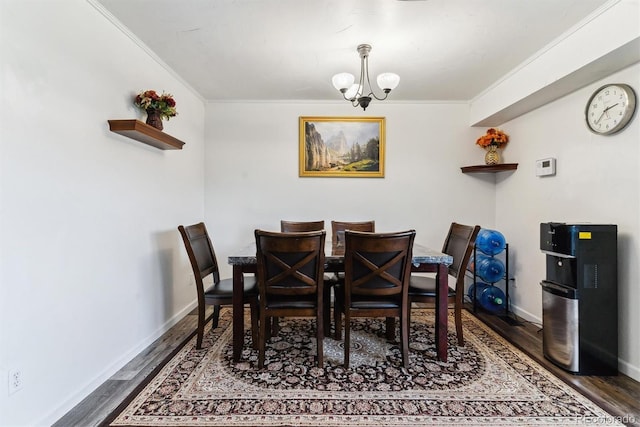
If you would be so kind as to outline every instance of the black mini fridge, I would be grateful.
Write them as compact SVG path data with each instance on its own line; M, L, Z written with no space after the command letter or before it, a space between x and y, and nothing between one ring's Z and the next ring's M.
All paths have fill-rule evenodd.
M617 248L617 226L606 224L571 224L550 222L540 224L540 249L546 256L546 277L542 282L543 340L543 351L546 358L567 371L583 375L616 375L618 371Z

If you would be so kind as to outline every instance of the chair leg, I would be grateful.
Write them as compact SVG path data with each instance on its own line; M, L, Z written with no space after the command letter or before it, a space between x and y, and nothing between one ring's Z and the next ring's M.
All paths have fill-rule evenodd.
M395 336L395 317L388 317L385 319L386 337L387 341L392 342L394 342L396 337Z
M267 330L267 318L262 310L260 314L259 328L260 332L259 331L258 353L259 351L258 365L258 369L263 369L264 365L265 351L265 345Z
M456 326L456 332L458 340L458 345L460 346L464 346L463 330L462 325L461 312L461 308L457 303L454 309L455 324Z
M335 331L334 335L334 339L339 340L341 340L342 336L342 318L341 313L342 311L340 306L339 308L337 304L334 304L334 327Z
M267 321L266 328L266 338L265 336L266 341L269 341L271 339L272 335L273 328L272 327L272 322L275 320L272 318L267 318L266 323Z
M325 282L325 286L323 290L324 295L323 296L323 308L324 312L323 315L324 325L324 329L326 336L330 336L331 326L331 285L326 283Z
M401 323L400 327L401 331L400 330L401 339L401 346L403 366L408 369L409 365L409 356L408 358L409 352L409 325L408 320L409 320L407 315L401 317L400 321Z
M205 313L205 304L199 304L198 309L198 319L197 334L197 338L196 349L202 349L202 344L204 332L204 327L206 322Z
M277 336L279 332L280 327L279 326L279 319L278 317L274 317L272 318L271 319L272 326L271 329L270 336Z
M317 313L317 319L316 323L317 327L316 335L317 345L317 363L319 368L323 368L324 364L323 357L323 340L325 335L324 328L324 307L318 306Z
M251 317L252 339L252 345L254 349L258 349L259 331L259 305L257 301L251 301L250 304Z
M349 314L345 311L345 328L344 351L344 365L345 369L349 369L350 349L350 318Z
M219 319L220 307L219 305L215 305L213 309L212 322L212 329L214 329L218 327Z

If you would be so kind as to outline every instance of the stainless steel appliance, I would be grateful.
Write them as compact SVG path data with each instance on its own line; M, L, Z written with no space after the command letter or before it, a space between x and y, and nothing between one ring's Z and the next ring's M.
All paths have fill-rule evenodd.
M550 222L540 224L540 248L546 255L546 278L541 282L543 310L543 350L545 357L566 370L577 374L594 375L616 375L618 359L617 300L617 226L601 224L571 224Z

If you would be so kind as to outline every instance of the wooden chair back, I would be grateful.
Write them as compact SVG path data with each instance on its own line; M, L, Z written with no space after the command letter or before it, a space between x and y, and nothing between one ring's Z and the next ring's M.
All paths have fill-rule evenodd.
M324 231L297 233L279 233L257 230L255 232L257 252L257 274L261 298L268 304L270 298L274 295L293 295L314 294L322 287L324 267L324 241L326 235Z
M324 220L316 221L291 221L281 220L281 232L304 232L319 231L324 230Z
M369 233L346 230L345 238L345 307L349 307L353 295L372 297L386 297L393 296L399 298L406 299L410 273L413 243L415 236L414 230L396 233Z
M178 228L183 240L195 278L198 295L199 300L204 297L204 290L203 279L212 274L214 283L220 282L220 275L217 260L213 246L204 223L201 222L196 224L186 226L180 225Z
M466 267L468 264L474 248L477 235L481 227L478 225L465 225L452 222L443 246L442 252L452 256L454 262L448 267L449 275L462 280L458 280L464 287L464 276ZM460 289L456 285L456 293Z

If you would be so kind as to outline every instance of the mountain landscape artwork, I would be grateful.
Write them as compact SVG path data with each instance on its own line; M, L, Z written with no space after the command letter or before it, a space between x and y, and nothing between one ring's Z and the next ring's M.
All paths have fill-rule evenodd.
M300 176L379 177L384 177L384 125L385 119L381 117L361 118L337 117L300 117Z

